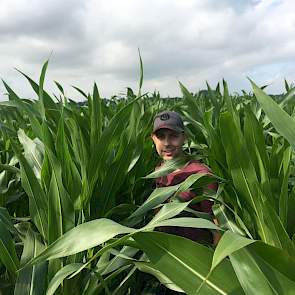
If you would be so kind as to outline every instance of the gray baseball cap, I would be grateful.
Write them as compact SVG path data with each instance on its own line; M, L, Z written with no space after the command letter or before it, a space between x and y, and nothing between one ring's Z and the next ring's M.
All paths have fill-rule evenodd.
M168 129L179 132L183 132L184 130L184 126L183 121L181 117L177 112L167 111L163 111L155 116L154 121L153 129L153 133L159 130L160 129Z

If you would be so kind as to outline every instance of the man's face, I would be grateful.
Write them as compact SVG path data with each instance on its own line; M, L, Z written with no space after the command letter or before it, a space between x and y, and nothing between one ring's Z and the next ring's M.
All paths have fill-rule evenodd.
M169 129L159 129L159 130L152 134L152 138L159 156L165 160L170 160L178 156L182 153L182 144L183 146L185 140L185 136L183 132L180 133Z

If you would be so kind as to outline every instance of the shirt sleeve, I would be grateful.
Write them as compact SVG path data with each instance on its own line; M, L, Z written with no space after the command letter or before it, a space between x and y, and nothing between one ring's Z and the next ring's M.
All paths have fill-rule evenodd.
M192 165L192 169L195 169L195 173L204 173L210 175L212 175L211 170L206 165L198 163L193 163ZM210 190L217 191L218 185L215 181L214 183L212 183L208 184L205 188L208 188Z
M213 202L209 200L205 200L193 205L189 205L190 208L194 210L212 214L213 212L212 210ZM178 195L181 201L186 202L194 198L196 195L194 192L190 191L185 191L187 192L182 192Z
M213 202L209 200L204 200L196 204L188 206L195 210L203 212L213 214L212 210ZM209 174L210 176L211 173L210 169L206 166L200 163L192 163L190 168L192 172L197 173L202 173ZM184 202L188 201L196 197L196 194L192 191L185 191L187 192L183 192L179 193L179 198ZM217 191L218 186L216 182L207 185L204 189L206 189L206 188L210 190Z

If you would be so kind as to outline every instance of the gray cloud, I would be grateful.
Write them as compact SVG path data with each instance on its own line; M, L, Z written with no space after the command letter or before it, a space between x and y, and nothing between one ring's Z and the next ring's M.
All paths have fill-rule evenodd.
M40 38L41 40L48 39L57 39L62 35L74 33L82 28L80 15L82 14L85 8L84 7L83 2L75 0L72 1L68 0L62 2L58 1L52 1L40 3L40 1L34 0L26 0L18 1L12 0L8 5L6 1L2 1L1 5L0 32L0 36L9 38L10 37L16 38L26 36L33 38Z

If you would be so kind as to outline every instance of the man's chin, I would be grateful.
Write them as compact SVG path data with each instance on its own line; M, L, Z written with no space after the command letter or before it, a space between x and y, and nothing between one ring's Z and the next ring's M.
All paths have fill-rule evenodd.
M163 160L172 160L174 157L174 155L163 155L162 159L163 157Z

